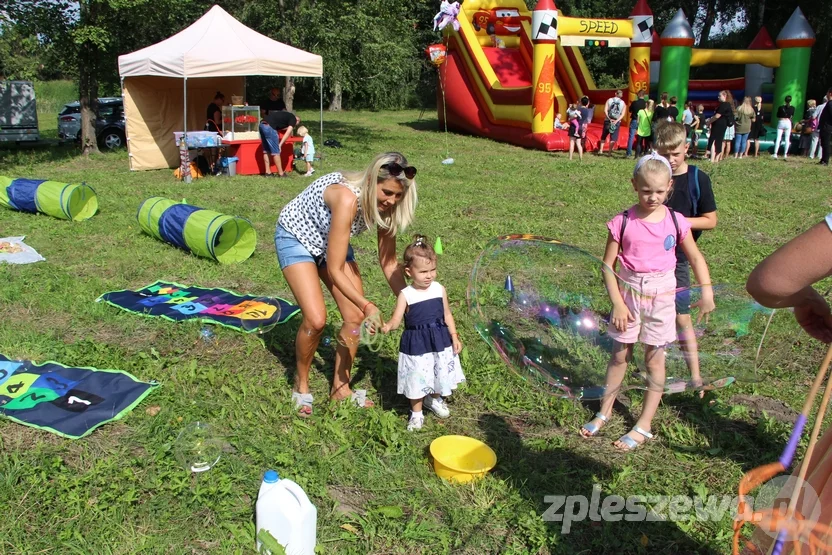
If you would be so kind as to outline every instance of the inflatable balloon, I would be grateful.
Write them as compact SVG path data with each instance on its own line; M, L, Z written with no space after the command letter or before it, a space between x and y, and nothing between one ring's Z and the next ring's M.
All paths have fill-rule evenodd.
M440 12L436 14L433 20L434 22L434 30L443 30L448 24L452 24L454 30L459 32L460 26L457 17L460 10L460 6L459 2L455 2L451 3L446 0L442 0L440 7Z
M437 67L444 63L446 59L447 50L444 44L434 44L428 46L425 50L430 62Z
M605 386L606 371L614 342L607 333L612 306L604 282L604 274L613 270L596 257L578 248L542 237L513 234L492 240L479 256L471 275L468 291L468 304L478 332L516 373L547 388L560 397L578 399L599 399L610 393ZM643 345L637 345L622 389L660 389L667 393L724 387L736 381L759 381L758 371L768 355L764 341L775 312L758 304L739 286L713 285L717 310L699 323L696 305L700 295L699 286L672 291L669 298L630 290L628 294L643 295L642 304L653 302L676 302L677 297L691 304L696 340L692 348L683 348L678 340L663 346L666 357L666 379L664 383L652 384L647 376ZM792 326L788 314L779 312L785 319L779 324Z

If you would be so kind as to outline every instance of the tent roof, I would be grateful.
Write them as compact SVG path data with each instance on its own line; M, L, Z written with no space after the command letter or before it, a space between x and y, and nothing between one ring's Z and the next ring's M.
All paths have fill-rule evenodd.
M183 31L156 44L118 58L119 71L122 78L138 76L153 76L185 78L258 75L273 76L322 77L322 57L273 40L250 29L238 21L216 4L203 16Z

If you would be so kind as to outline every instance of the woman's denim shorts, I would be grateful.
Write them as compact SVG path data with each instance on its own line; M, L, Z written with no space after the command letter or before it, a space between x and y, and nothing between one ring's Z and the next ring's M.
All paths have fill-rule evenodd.
M303 262L308 262L313 263L320 267L326 266L326 262L323 255L313 256L300 242L295 236L280 225L278 225L274 236L276 251L280 268L284 269L291 265ZM350 244L346 258L346 262L352 262L355 260L352 246Z

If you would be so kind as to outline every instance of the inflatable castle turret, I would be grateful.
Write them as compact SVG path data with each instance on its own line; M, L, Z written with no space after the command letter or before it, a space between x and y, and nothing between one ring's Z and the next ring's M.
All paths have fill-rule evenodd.
M745 84L744 88L746 96L762 96L763 92L763 85L767 85L773 82L773 76L774 72L773 68L754 63L745 65ZM762 27L754 39L749 46L747 50L771 50L775 49L775 45L765 27Z
M678 106L683 106L687 100L691 61L695 38L691 27L682 9L679 9L661 35L661 68L657 93L657 99L662 93L667 92L669 97L677 96Z
M532 70L533 88L531 130L541 143L547 142L544 137L552 132L555 112L555 77L556 49L558 38L558 12L553 0L539 0L532 13L532 32L531 39L533 46L533 66Z
M642 90L649 94L651 71L651 47L653 42L654 28L652 11L645 0L638 0L630 16L633 24L633 32L629 52L629 70L630 74L627 104L632 103L636 98L638 93ZM629 114L625 117L629 119Z
M805 100L805 93L808 80L809 64L811 49L815 42L816 38L812 29L800 8L796 8L792 15L776 38L776 46L781 49L781 60L775 79L775 89L773 103L775 108L783 104L787 95L792 97L792 105L796 107L798 114L803 111Z

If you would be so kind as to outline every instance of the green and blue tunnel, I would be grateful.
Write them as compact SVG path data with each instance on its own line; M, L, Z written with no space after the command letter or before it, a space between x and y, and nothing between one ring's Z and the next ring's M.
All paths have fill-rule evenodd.
M79 221L89 219L98 211L98 201L94 189L84 183L71 184L45 180L22 179L16 179L0 176L0 205L15 210L32 213L41 213L61 219Z
M199 256L213 259L224 264L240 262L250 257L256 246L256 232L249 220L239 217L227 215L161 197L153 197L146 200L140 205L137 215L139 226L146 233L151 236Z

